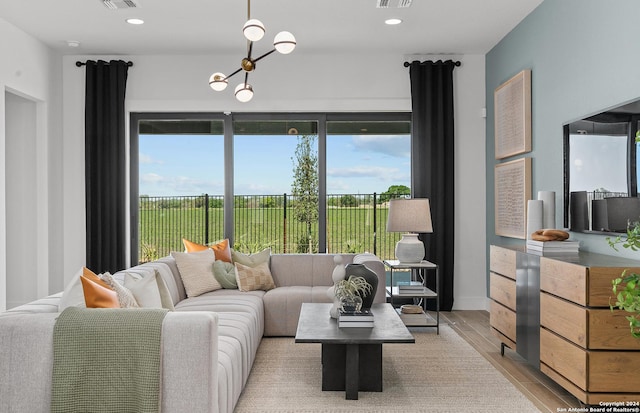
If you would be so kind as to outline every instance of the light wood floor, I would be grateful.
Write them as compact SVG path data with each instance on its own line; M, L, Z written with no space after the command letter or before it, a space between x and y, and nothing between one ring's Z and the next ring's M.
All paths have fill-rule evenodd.
M500 341L491 333L489 325L489 312L480 310L460 310L449 312L440 312L440 321L449 325L490 362L543 412L557 412L559 408L582 407L580 401L559 386L545 375L530 365L519 355L507 347L503 358L500 353Z

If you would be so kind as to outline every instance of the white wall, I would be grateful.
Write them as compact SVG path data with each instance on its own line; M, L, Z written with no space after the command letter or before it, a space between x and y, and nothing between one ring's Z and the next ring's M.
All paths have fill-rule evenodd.
M305 55L297 51L290 56L274 55L264 60L250 77L255 93L253 100L245 105L237 102L233 96L233 89L242 79L233 79L224 92L213 92L207 85L210 74L215 71L230 72L237 64L237 56L121 56L114 58L133 61L128 77L126 107L129 112L165 111L170 112L191 111L214 112L328 112L351 111L410 111L411 107L408 69L403 66L404 58L400 55ZM485 123L480 113L484 105L484 55L459 56L462 66L455 69L456 119L456 211L455 308L485 308L486 292L484 273L485 264L484 247L484 168ZM79 160L83 157L84 70L74 66L77 60L98 59L108 60L114 56L67 56L63 58L64 156L64 274L69 278L84 261L84 166ZM367 61L366 68L356 62Z
M50 225L51 217L56 216L59 206L51 203L49 197L50 190L62 186L60 181L52 185L56 167L52 164L49 151L51 141L59 137L60 115L61 109L55 91L60 89L59 76L61 72L60 59L42 44L0 18L0 38L12 40L0 42L0 112L0 162L3 166L0 170L0 310L5 309L7 305L7 278L18 279L24 274L7 271L7 244L12 242L12 247L29 251L36 273L35 286L24 285L20 288L37 292L37 296L43 296L54 290L61 288L59 265L61 261L56 259L55 254L63 248L62 243L56 241L49 231L63 224L59 221L54 225ZM35 103L35 118L28 121L35 129L35 147L32 153L16 154L22 159L12 159L16 162L31 162L32 173L30 183L35 186L34 209L25 211L18 208L20 200L7 197L7 183L21 182L21 176L10 169L6 171L7 160L6 141L12 137L7 136L5 93L5 91ZM8 239L7 221L21 221L30 220L35 222L35 233L28 239ZM19 124L21 119L13 119L14 124ZM7 215L8 211L12 211L11 216Z

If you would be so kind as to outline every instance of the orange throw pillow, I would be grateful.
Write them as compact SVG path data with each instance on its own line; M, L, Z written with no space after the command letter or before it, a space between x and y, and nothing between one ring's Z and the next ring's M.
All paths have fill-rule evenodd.
M120 308L119 299L118 301L117 293L113 290L94 273L84 267L82 276L80 278L82 284L85 301L87 308Z
M202 251L210 248L214 251L216 260L219 260L232 263L231 253L228 239L225 239L215 244L209 246L198 244L183 238L183 244L187 253Z

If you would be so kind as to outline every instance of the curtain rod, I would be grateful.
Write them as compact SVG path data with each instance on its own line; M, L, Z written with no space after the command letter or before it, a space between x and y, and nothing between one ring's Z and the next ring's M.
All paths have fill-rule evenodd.
M456 67L462 66L460 61L455 61L453 62ZM410 66L412 62L406 62L405 60L404 65L404 67L408 67ZM442 60L439 61L442 62Z
M85 66L86 64L86 62L76 61L76 66L78 67ZM133 63L131 61L127 61L129 62L126 62L127 66L129 67L133 66Z

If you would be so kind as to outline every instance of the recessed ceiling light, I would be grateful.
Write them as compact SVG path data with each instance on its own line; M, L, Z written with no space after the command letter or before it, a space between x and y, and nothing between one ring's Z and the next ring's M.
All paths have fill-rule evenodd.
M127 19L126 22L133 25L139 25L144 24L144 21L142 19L134 18L129 18L131 19Z
M81 42L73 40L68 40L67 43L68 47L79 47Z
M391 18L386 20L385 19L385 24L390 25L397 25L403 22L401 21L403 20L396 18Z

